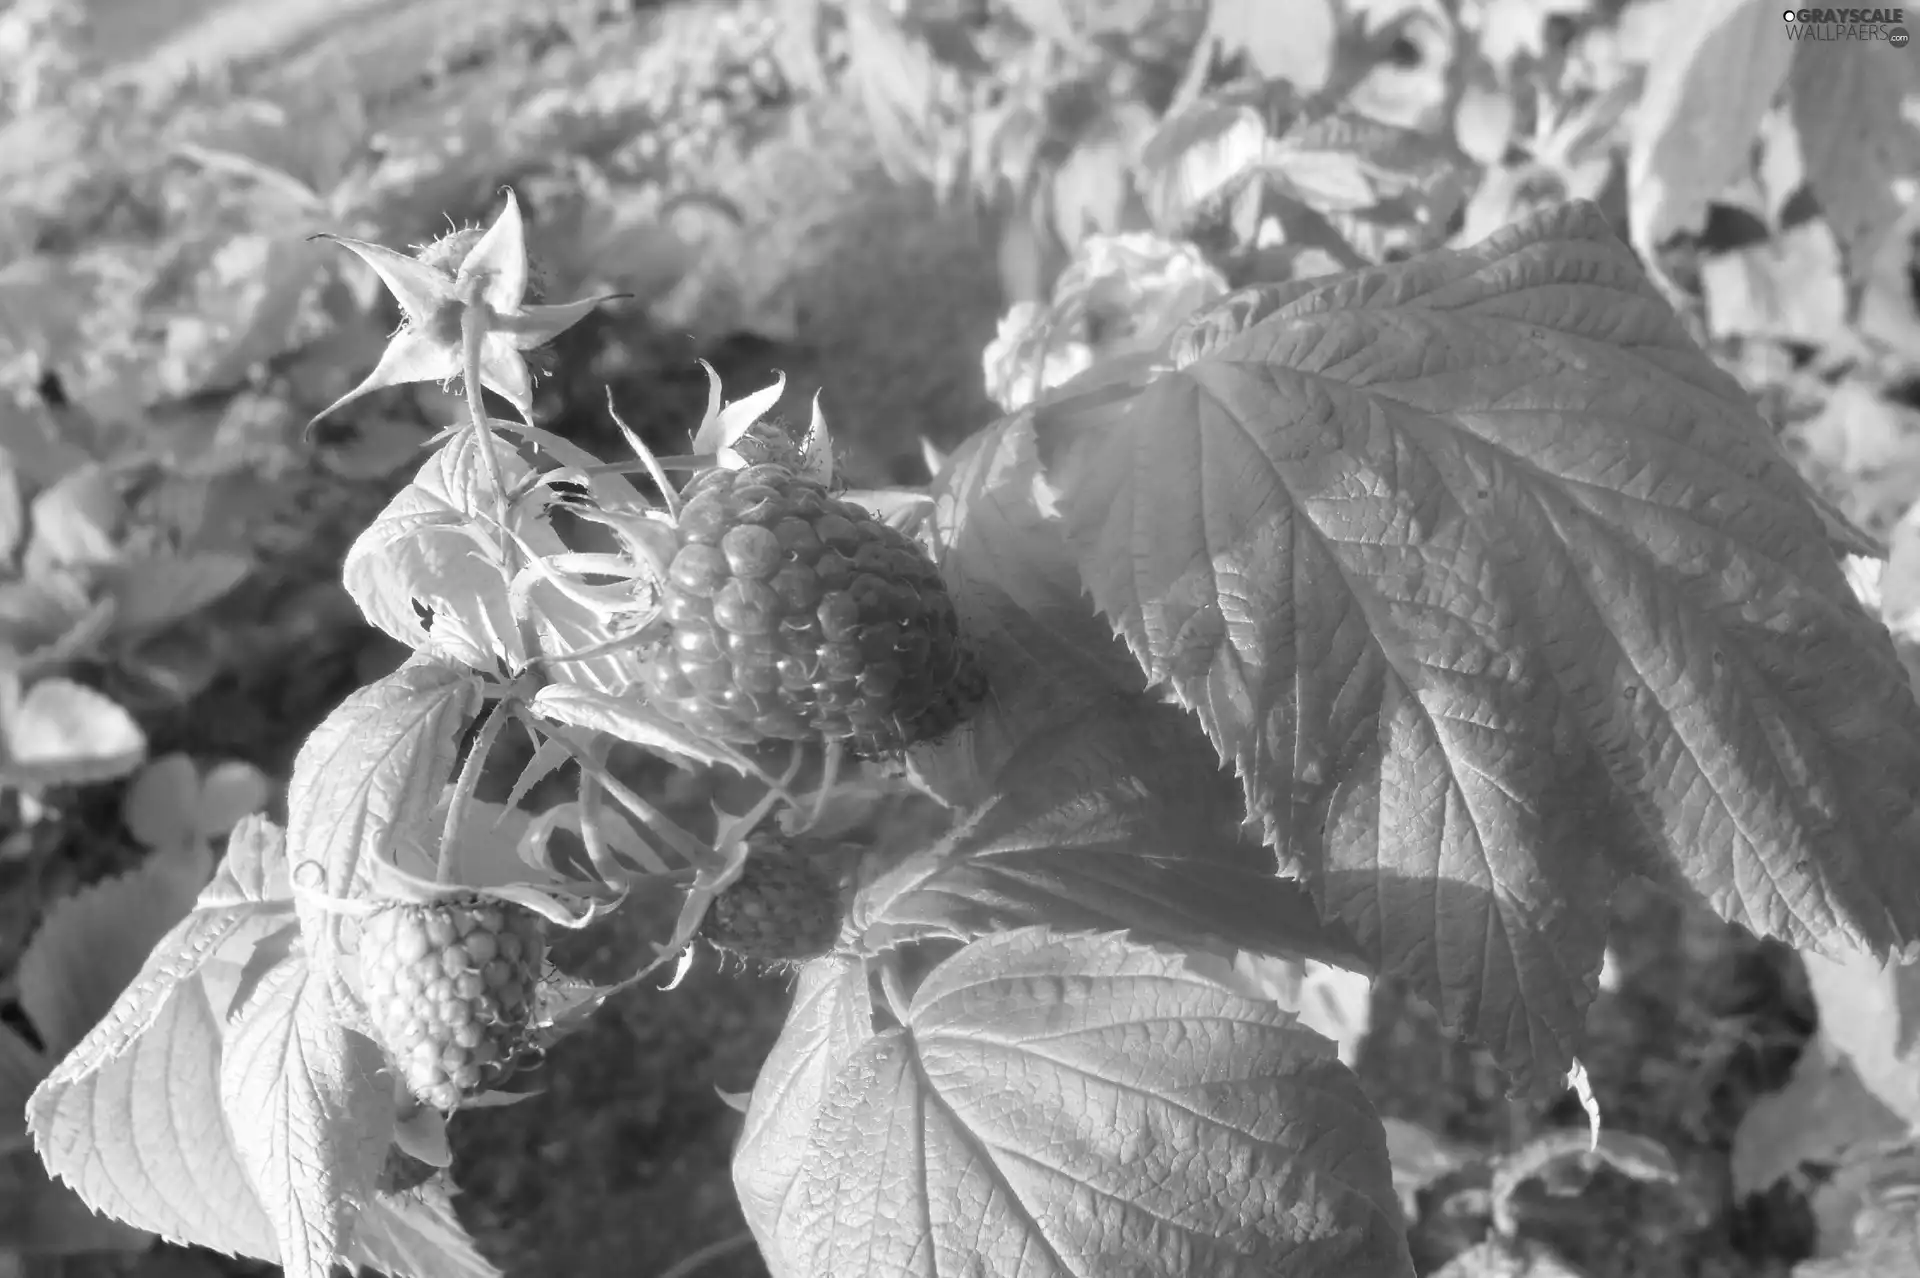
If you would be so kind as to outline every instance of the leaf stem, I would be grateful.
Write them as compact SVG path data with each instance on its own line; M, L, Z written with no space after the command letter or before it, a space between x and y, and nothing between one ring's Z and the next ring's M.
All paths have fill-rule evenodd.
M730 1237L704 1246L689 1254L660 1274L657 1278L689 1278L696 1270L713 1261L753 1243L755 1239L750 1231L743 1231Z
M436 883L444 886L452 884L453 855L458 833L475 796L483 765L507 720L507 700L503 698L494 702L483 717L476 739L463 764L448 809L437 854Z
M644 826L662 837L682 859L695 868L714 871L724 868L724 857L718 854L612 775L598 756L587 749L569 733L561 732L555 734L570 744L576 764L585 776L590 777L607 793L636 816Z
M897 954L888 953L879 966L880 983L890 1011L902 1027L909 1024L908 1013L912 1002L902 983Z
M463 385L468 412L486 481L494 499L494 514L500 530L502 561L507 557L508 528L506 494L493 444L493 438L483 405L482 356L483 342L495 320L492 311L480 295L484 280L477 279L467 291L471 295L462 299L461 320L463 367Z

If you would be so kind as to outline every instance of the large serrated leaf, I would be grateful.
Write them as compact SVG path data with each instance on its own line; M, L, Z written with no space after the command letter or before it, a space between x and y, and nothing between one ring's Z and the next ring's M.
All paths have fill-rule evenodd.
M279 916L291 905L283 843L276 828L261 818L247 818L236 827L219 870L194 903L193 910L154 944L138 971L106 1012L52 1070L42 1091L79 1083L129 1052L165 1015L182 990L225 950L244 949L285 921ZM27 981L23 994L30 1016L54 997L33 993L34 982ZM59 1030L71 1030L73 1019L39 1011Z
M357 538L348 551L342 570L344 583L369 622L410 647L492 673L503 662L518 670L528 658L509 602L507 570L486 547L499 535L481 521L493 509L478 438L471 430L462 431L425 461L415 478ZM523 511L512 519L514 530L536 555L551 555L565 550L552 529ZM531 475L530 466L500 440L493 442L501 483L510 489Z
M1600 966L1607 901L1620 874L1636 873L1707 900L1723 917L1804 947L1885 951L1920 936L1920 717L1886 633L1854 599L1806 490L1739 386L1696 349L1595 206L1579 202L1540 214L1475 247L1328 280L1130 398L1097 395L1042 406L1036 430L1087 585L1145 670L1196 711L1276 849L1300 861L1383 974L1408 977L1452 1024L1490 1044L1523 1085L1557 1086L1573 1059Z
M327 1278L352 1240L357 1204L367 1201L393 1139L395 1094L379 1047L344 1028L324 980L300 961L275 967L236 1012L219 1073L221 1099L239 1156L279 1240L279 1260L290 1278Z
M1397 1278L1412 1274L1381 1127L1355 1080L1333 1057L1331 1045L1270 1005L1254 1002L1193 971L1180 955L1127 944L1115 933L1063 939L1031 928L975 942L933 970L901 1011L905 1024L867 1038L840 1066L788 1152L801 1174L765 1248L777 1275L873 1275L1121 1273L1132 1275L1342 1275L1346 1278Z
M966 633L977 646L992 689L988 700L961 729L937 744L918 748L909 758L924 784L948 803L967 807L985 800L1006 763L1034 732L1086 714L1090 707L1128 702L1143 695L1143 682L1128 655L1084 595L1062 525L1038 465L1030 412L1008 418L969 439L947 464L934 487L934 536L940 547L940 569Z
M33 1096L27 1116L44 1164L95 1210L173 1241L268 1261L279 1259L278 1242L236 1153L222 1108L218 1084L222 1023L200 982L189 982L168 991L139 1034L103 1063L64 1080L58 1070Z
M365 873L364 859L383 855L398 831L420 828L435 806L452 771L459 739L479 707L480 691L468 673L456 667L415 659L347 697L310 735L295 760L288 791L287 847L296 885L334 899L351 896L356 879ZM318 874L302 870L308 863L318 866Z
M746 1218L767 1257L774 1257L786 1214L800 1185L801 1168L794 1152L806 1146L829 1086L853 1055L873 1035L872 1008L864 962L844 956L831 956L806 964L799 975L794 1001L780 1035L756 1079L742 1134L733 1156L732 1178Z

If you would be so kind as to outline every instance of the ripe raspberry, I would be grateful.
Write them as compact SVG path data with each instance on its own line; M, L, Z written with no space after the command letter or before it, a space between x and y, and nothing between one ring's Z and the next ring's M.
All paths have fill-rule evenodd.
M425 905L403 904L386 907L363 922L359 945L362 991L380 1039L414 1097L447 1112L477 1093L499 1084L512 1073L528 1038L536 988L545 957L545 920L521 907L466 896Z
M737 471L714 469L697 476L687 488L663 596L664 617L673 627L666 651L649 664L648 679L656 704L698 731L723 742L755 742L768 739L847 741L858 754L878 755L942 735L955 726L985 692L980 672L960 634L956 609L931 560L911 538L778 464L760 464Z
M756 836L749 840L749 855L738 879L715 897L703 921L701 935L719 949L746 960L774 967L791 966L823 955L833 947L841 928L846 860L836 852L807 844L791 845L771 836Z

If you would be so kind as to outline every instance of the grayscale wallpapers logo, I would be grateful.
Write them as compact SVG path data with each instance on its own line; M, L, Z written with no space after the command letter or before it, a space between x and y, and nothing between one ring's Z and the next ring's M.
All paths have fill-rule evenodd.
M1859 9L1803 8L1782 11L1790 39L1813 41L1860 40L1884 40L1895 49L1906 48L1910 39L1903 8Z

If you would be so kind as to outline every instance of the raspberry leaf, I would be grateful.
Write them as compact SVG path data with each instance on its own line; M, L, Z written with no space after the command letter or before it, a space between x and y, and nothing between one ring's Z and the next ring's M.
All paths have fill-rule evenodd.
M934 968L897 1013L902 1024L867 1036L832 1075L810 1121L792 1121L786 1153L800 1177L762 1243L778 1274L934 1273L945 1256L964 1256L983 1275L1100 1271L1113 1255L1126 1254L1138 1273L1314 1272L1385 1278L1412 1274L1381 1127L1353 1076L1334 1059L1332 1046L1271 1005L1249 1000L1192 969L1182 955L1128 943L1117 933L1058 938L1040 928L977 940Z
M498 1278L500 1271L481 1255L455 1213L448 1190L431 1182L402 1195L377 1195L358 1216L350 1257L354 1264L370 1266L396 1278Z
M962 819L949 837L911 855L861 888L850 913L861 944L872 953L928 935L966 939L1047 922L1061 930L1125 930L1186 945L1312 957L1362 969L1367 965L1338 927L1323 924L1305 885L1276 876L1272 853L1242 833L1232 779L1216 766L1188 718L1176 708L1138 700L1122 709L1098 707L1053 730L1037 734L1005 765L994 798Z
M507 573L490 546L491 537L478 534L479 520L491 517L493 499L478 439L471 431L460 433L431 456L412 481L352 543L343 566L343 582L369 622L410 647L492 673L503 663L518 671L528 660L509 601ZM516 532L532 553L549 556L566 550L551 529L528 513L512 519ZM496 451L502 483L511 488L532 474L526 462L504 449Z
M293 897L284 831L259 814L250 814L237 820L228 838L226 852L211 882L202 892L197 909L292 903Z
M354 1227L355 1205L368 1199L393 1137L395 1097L376 1044L341 1027L326 981L298 960L277 966L236 1011L219 1070L221 1099L240 1159L279 1239L280 1262L290 1278L328 1278L335 1263L343 1258Z
M1854 599L1804 487L1738 385L1698 352L1594 205L1577 203L1539 214L1479 245L1291 290L1280 309L1133 396L1089 395L1042 408L1036 431L1086 583L1147 674L1196 712L1282 860L1300 865L1382 974L1409 977L1445 1019L1491 1045L1522 1086L1558 1086L1573 1060L1601 962L1607 900L1622 873L1707 899L1723 917L1803 947L1884 951L1920 935L1920 821L1910 782L1920 771L1920 718L1884 631Z
M1009 417L968 439L949 461L932 490L939 567L966 633L977 647L993 693L959 730L940 742L910 751L909 764L921 783L951 805L969 807L987 800L1008 759L1038 730L1142 694L1144 683L1127 653L1084 596L1073 557L1036 457L1030 412Z
M55 1043L80 1024L93 1026L50 1072L44 1092L77 1083L124 1056L168 1013L169 1005L217 955L231 948L251 949L251 936L263 935L282 923L290 898L279 831L260 818L249 818L236 827L225 861L184 918L179 919L149 950L142 965L97 1023L54 1010L65 996L50 988L41 994L41 980L23 971L22 998L28 1014ZM67 965L49 960L48 965L64 972Z
M865 965L857 959L834 955L804 965L799 973L794 1001L781 1033L756 1079L732 1165L733 1181L744 1213L765 1255L773 1258L796 1194L802 1193L801 1168L794 1152L806 1148L832 1081L873 1034L872 1007Z
M45 1165L96 1211L169 1238L269 1260L276 1256L274 1238L230 1142L216 1087L224 1013L257 958L284 959L285 949L261 942L284 920L289 892L282 845L271 824L251 816L236 826L224 864L187 915L161 938L103 1019L54 1067L28 1102L28 1122ZM111 938L121 929L130 936L176 915L164 902L182 889L176 875L157 879L145 868L75 900L90 940L83 962L106 946L102 978L113 973ZM73 1029L69 1013L87 1000L63 993L54 1003L44 980L22 967L22 1001L59 1053ZM144 907L145 915L128 915L119 906L130 901ZM55 916L49 920L57 938L70 929ZM46 963L65 971L71 963Z
M268 1261L279 1259L278 1242L235 1150L218 1087L222 1018L199 980L169 981L163 993L148 984L152 963L133 988L151 1003L138 1033L126 1034L111 1055L92 1046L112 1022L104 1024L41 1085L30 1102L28 1120L47 1170L62 1179L93 1209L172 1241Z
M479 692L467 671L416 659L348 696L310 735L295 760L288 792L287 848L298 892L315 907L324 906L323 898L351 898L370 873L369 862L386 856L399 833L428 828L455 760L459 739L479 708ZM309 928L303 911L303 927L314 945L319 928Z

